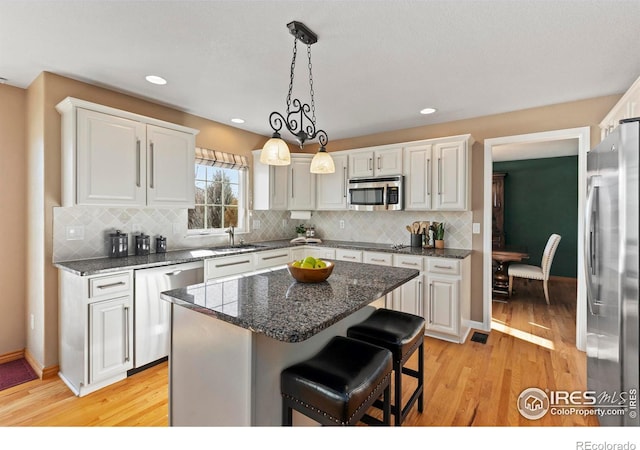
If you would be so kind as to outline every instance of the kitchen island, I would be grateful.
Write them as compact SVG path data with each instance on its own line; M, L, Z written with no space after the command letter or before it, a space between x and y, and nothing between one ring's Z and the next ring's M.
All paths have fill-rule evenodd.
M320 283L297 283L284 268L212 283L201 284L161 293L161 299L171 302L171 349L169 359L169 421L171 426L278 426L281 422L280 372L283 368L314 355L335 335L345 335L348 327L365 319L376 307L371 305L390 292L419 275L419 270L336 261L333 272L327 281ZM309 424L303 416L295 415L293 424Z

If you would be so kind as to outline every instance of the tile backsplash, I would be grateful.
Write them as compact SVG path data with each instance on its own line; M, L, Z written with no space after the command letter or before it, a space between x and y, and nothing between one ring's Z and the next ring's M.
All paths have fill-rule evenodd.
M151 248L155 249L155 236L162 235L167 237L168 250L225 245L228 241L227 235L187 235L187 209L76 207L55 207L54 211L53 262L103 257L107 256L107 234L120 230L129 234L129 253L133 255L133 236L142 232L151 236ZM414 212L404 211L382 212L344 211L313 211L310 220L290 219L289 211L252 211L249 215L252 228L250 233L236 233L236 243L241 238L248 242L295 238L295 225L302 224L314 225L317 236L323 239L409 245L409 234L404 226L418 220L445 222L445 243L448 248L471 249L472 212ZM340 222L344 220L344 229L340 228Z

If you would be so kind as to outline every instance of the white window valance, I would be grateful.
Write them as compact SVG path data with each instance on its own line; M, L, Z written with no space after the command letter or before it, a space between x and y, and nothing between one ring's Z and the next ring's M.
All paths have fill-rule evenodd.
M195 163L198 164L207 165L216 167L240 169L247 169L249 165L248 162L247 157L239 155L213 150L196 147L195 150Z

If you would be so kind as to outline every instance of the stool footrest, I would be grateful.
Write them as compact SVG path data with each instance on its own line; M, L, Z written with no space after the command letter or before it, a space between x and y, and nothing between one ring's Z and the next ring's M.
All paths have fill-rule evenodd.
M420 374L419 372L413 369L406 367L402 367L402 373L416 378L419 378Z

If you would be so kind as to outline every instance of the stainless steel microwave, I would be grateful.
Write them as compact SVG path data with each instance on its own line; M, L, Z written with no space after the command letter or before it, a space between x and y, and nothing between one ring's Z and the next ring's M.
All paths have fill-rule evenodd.
M403 176L387 176L389 177L359 178L350 179L348 183L348 209L353 210L375 211L382 210L403 210Z

